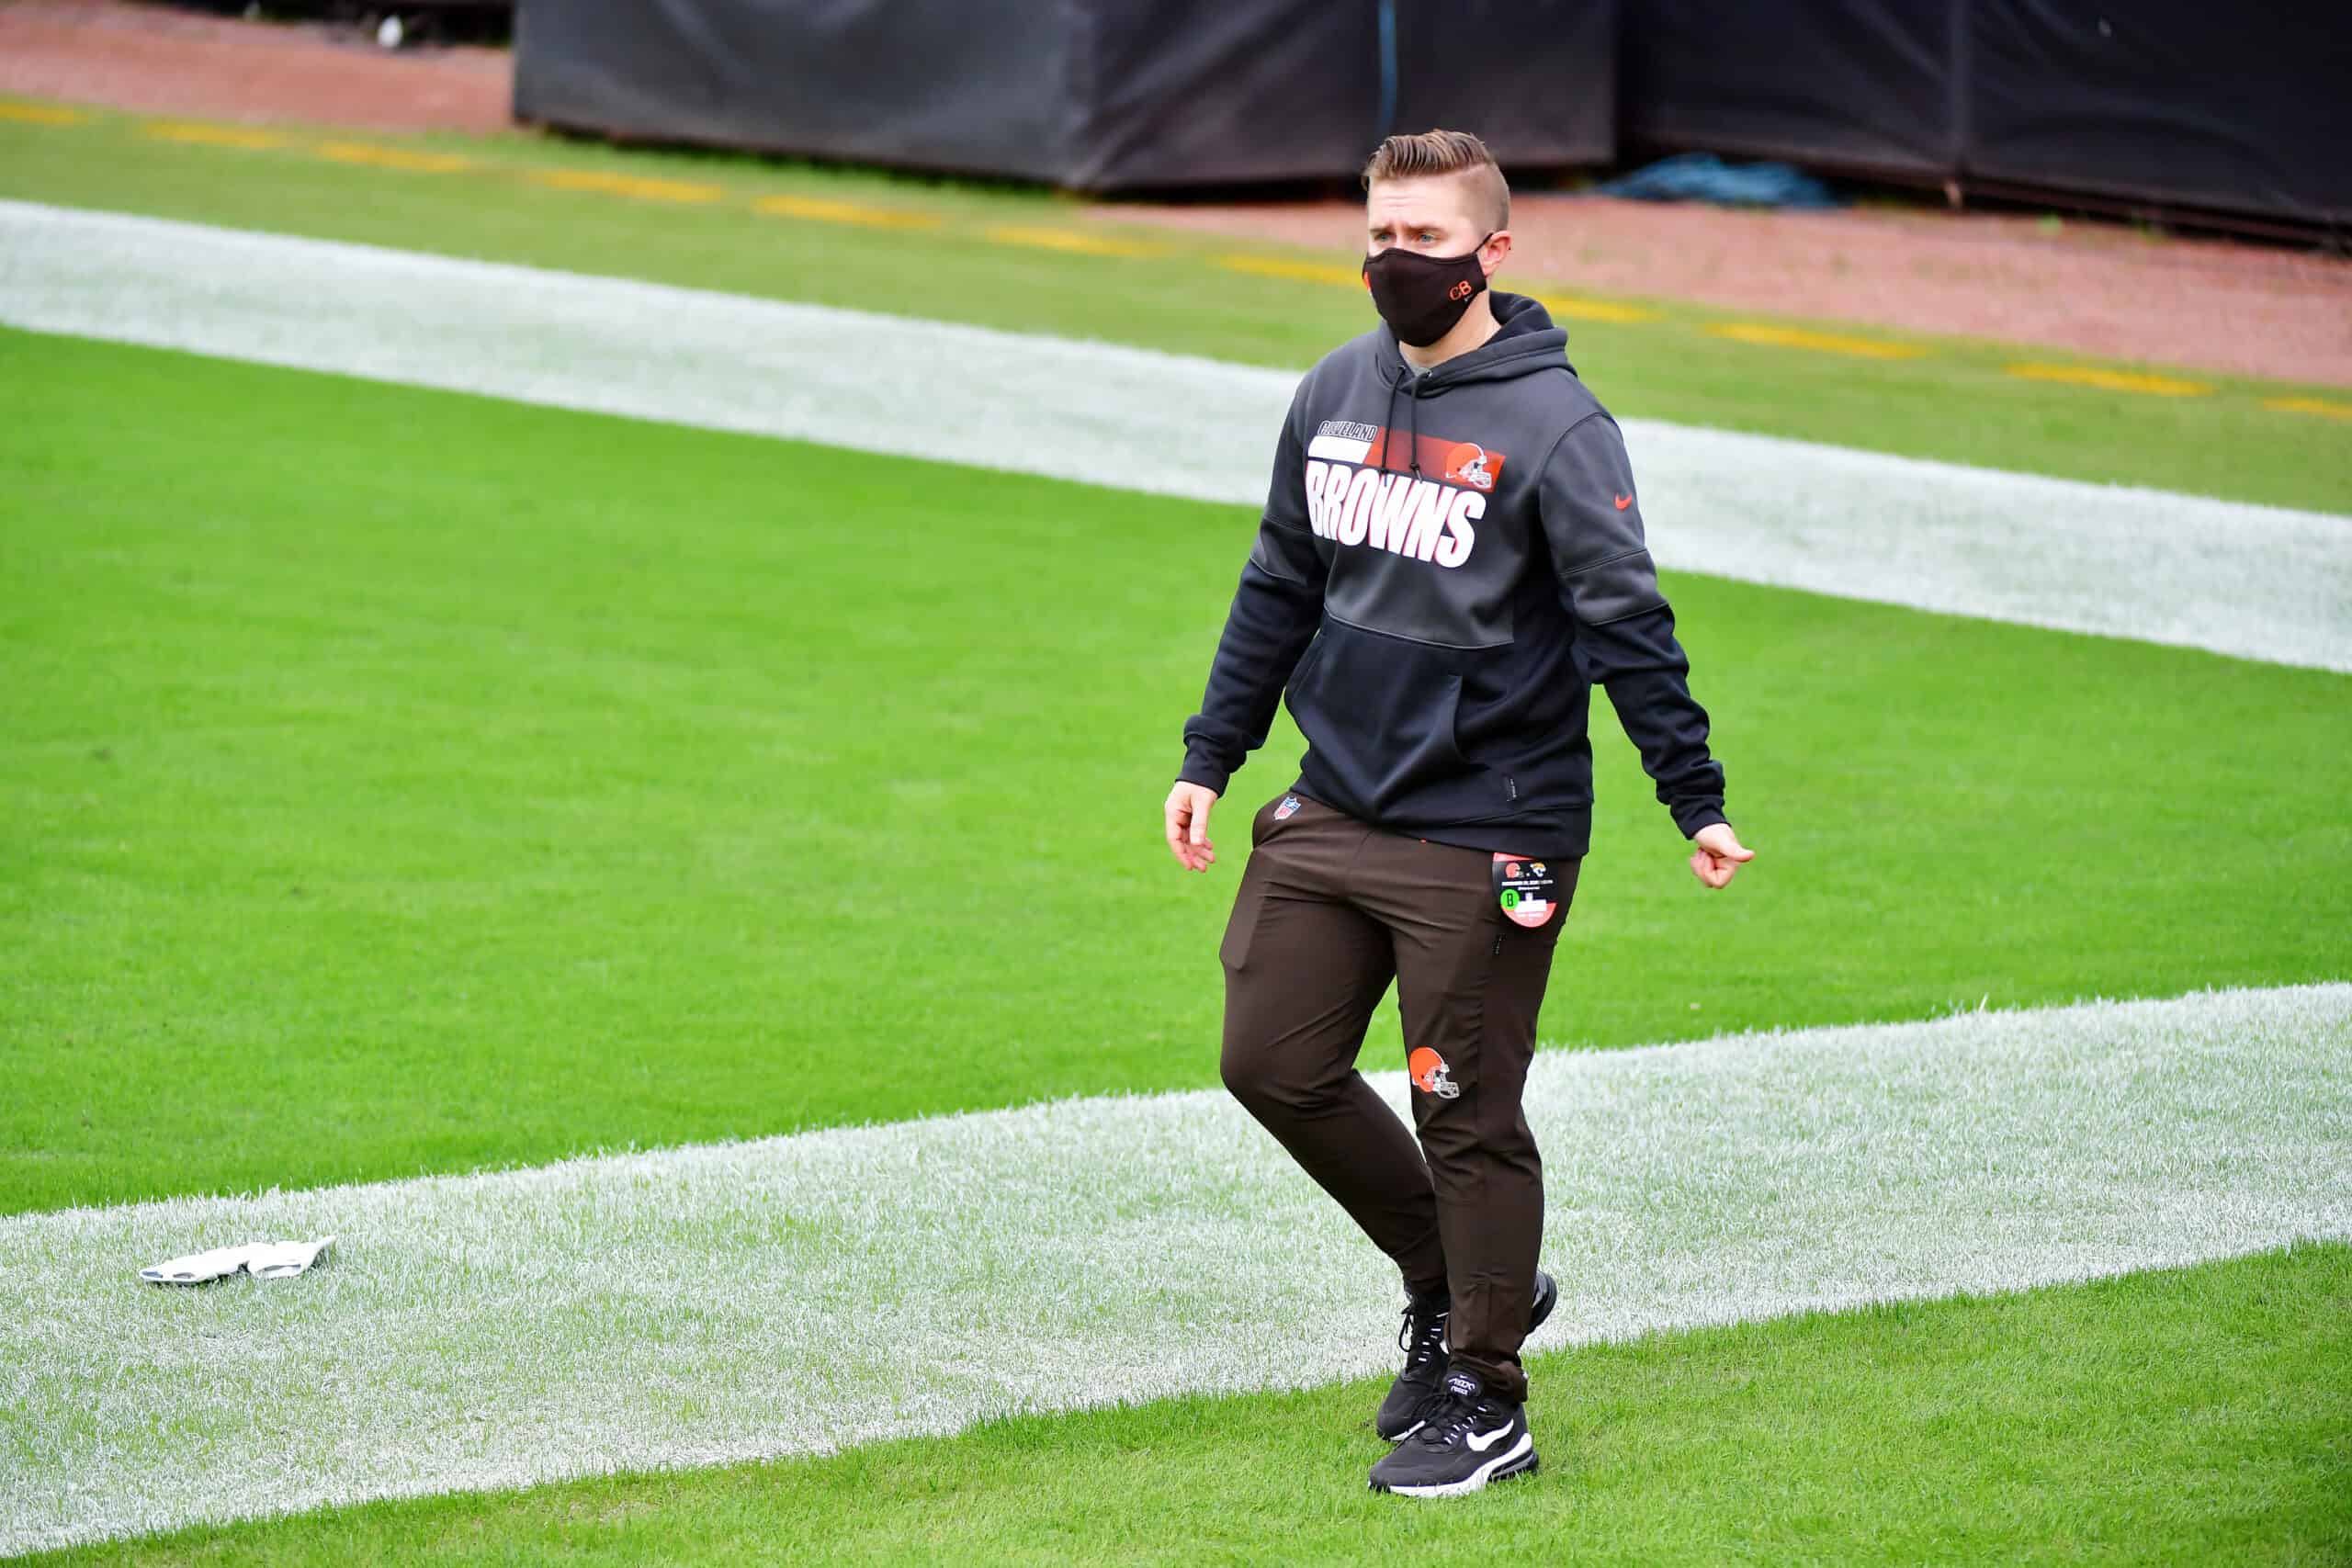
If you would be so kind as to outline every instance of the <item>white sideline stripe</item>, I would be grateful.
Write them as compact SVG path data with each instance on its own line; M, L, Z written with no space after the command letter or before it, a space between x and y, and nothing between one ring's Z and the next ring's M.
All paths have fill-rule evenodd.
M0 1221L0 1552L375 1497L530 1483L623 1468L713 1464L962 1428L983 1417L1197 1393L1294 1387L1393 1365L1396 1278L1328 1201L1221 1091L1098 1099L473 1176L27 1215ZM1893 1299L2007 1290L2226 1258L2303 1239L2352 1237L2352 983L1716 1039L1638 1051L1539 1055L1526 1099L1547 1156L1547 1261L1564 1293L1538 1348ZM138 1284L135 1269L171 1253L263 1236L335 1232L334 1259L302 1280L178 1291Z
M1274 438L1297 378L1292 373L1132 348L116 214L0 201L0 321L17 326L722 430L784 436L1223 502L1262 504ZM2352 522L2338 516L1959 467L1750 434L1625 420L1656 558L1671 568L1918 608L2191 647L2273 661L2352 671Z

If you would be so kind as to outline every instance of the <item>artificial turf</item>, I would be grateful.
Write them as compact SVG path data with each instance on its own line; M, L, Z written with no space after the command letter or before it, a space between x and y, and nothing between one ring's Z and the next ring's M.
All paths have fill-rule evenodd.
M1253 520L1227 509L115 347L0 333L0 1213L194 1190L380 1178L1095 1091L1213 1082L1220 925L1250 807L1287 782L1299 743L1287 723L1235 787L1216 876L1180 877L1158 844L1157 811ZM146 1561L906 1559L1334 1561L1435 1553L1612 1562L2352 1560L2352 1252L2335 1247L2083 1287L1744 1326L1538 1359L1546 1473L1463 1508L1411 1509L1359 1493L1368 1385L1033 1419L815 1461L369 1506L91 1550ZM1546 1043L1588 1044L2345 975L2346 678L1677 575L1668 580L1756 863L1727 895L1701 893L1624 741L1597 715L1601 818L1543 1027ZM1069 220L1039 194L508 139L428 139L485 166L447 176L154 141L127 116L0 129L0 193L1299 365L1366 323L1358 294L1212 265L1230 243L1151 233L1163 255L1104 258L989 243L989 224ZM1710 337L1722 313L1673 305L1647 323L1572 322L1572 356L1617 411L2041 472L2352 512L2343 426L2260 408L2300 389L2219 378L2212 397L2168 400L2016 380L2005 347L1930 339L1920 360L1858 361ZM718 181L729 199L703 208L535 186L520 172L554 164ZM917 205L950 219L929 234L785 220L748 209L771 191Z
M51 1562L876 1562L1330 1563L1414 1560L1657 1563L1926 1562L2331 1564L2352 1554L2352 1247L2304 1246L2285 1253L2028 1293L1914 1303L1685 1333L1533 1358L1531 1415L1544 1468L1468 1501L1421 1503L1368 1494L1362 1474L1385 1449L1366 1428L1382 1384L1365 1380L1285 1395L1182 1399L1077 1415L1006 1419L951 1438L881 1443L825 1458L710 1471L607 1476L514 1493L454 1495L190 1530L42 1557Z
M1234 788L1215 875L1180 875L1159 842L1159 809L1254 519L1250 512L1057 483L70 340L0 333L0 638L14 677L0 694L0 989L14 1093L0 1107L0 1211L413 1174L1102 1091L1212 1084L1221 979L1213 957L1252 805L1288 783L1299 745L1288 724ZM2352 827L2340 813L2352 687L2342 676L1678 575L1668 581L1731 782L1731 813L1762 856L1726 895L1705 894L1623 738L1599 723L1600 821L1542 1027L1547 1043L1613 1045L1727 1031L2341 976ZM1384 1014L1372 1059L1396 1052Z
M896 177L714 154L628 152L536 136L375 138L389 145L458 152L471 161L464 172L427 173L324 161L315 146L349 133L286 131L287 145L263 151L158 141L138 118L93 112L71 126L0 122L0 196L657 280L824 304L1135 344L1254 364L1302 367L1372 322L1361 288L1227 270L1214 259L1232 254L1347 270L1352 234L1336 231L1329 250L1306 253L1155 228L1109 231L1149 243L1154 255L1097 255L990 240L992 228L1084 227L1069 202L1030 188ZM1888 361L1724 340L1708 327L1762 317L1652 301L1650 321L1569 321L1571 358L1614 412L2020 470L2352 513L2352 462L2341 421L2265 409L2265 400L2296 396L2340 401L2342 389L2204 375L2213 396L2173 399L2019 378L2005 373L2018 359L2064 363L2069 355L1972 340L1867 333L1927 348L1923 358ZM754 211L754 199L776 195L910 209L942 220L934 230L884 229ZM554 167L715 186L724 197L707 204L641 199L600 189L551 189L529 177ZM1499 287L1572 288L1576 279L1505 276Z

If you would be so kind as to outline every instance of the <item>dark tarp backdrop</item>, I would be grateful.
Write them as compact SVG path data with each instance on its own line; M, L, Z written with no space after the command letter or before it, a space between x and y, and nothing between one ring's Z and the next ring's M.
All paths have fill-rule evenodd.
M1952 44L1968 0L1639 0L1625 14L1623 39L1623 118L1627 141L1653 149L1703 151L1940 180L1957 165L1960 127Z
M2338 226L2352 223L2352 14L2345 0L2281 0L2241 6L2187 0L1649 0L1623 8L1609 0L524 0L516 31L517 116L574 129L932 170L1014 175L1098 192L1351 175L1384 131L1453 125L1478 130L1510 170L1609 163L1620 123L1633 146L1778 158L1825 169L2189 206Z
M1558 167L1607 162L1614 152L1617 0L525 0L517 23L515 92L517 118L609 134L729 146L942 171L1010 175L1098 191L1352 175L1384 130L1476 126L1508 167Z
M2352 7L2338 0L2222 5L2147 0L2101 6L2080 0L2006 0L1976 7L1969 59L1969 132L1965 173L1980 180L2352 225Z
M1617 7L1613 0L1403 0L1392 5L1327 0L1107 0L1070 6L1080 78L1071 96L1083 107L1068 183L1089 190L1354 175L1385 132L1455 125L1476 129L1506 167L1562 167L1607 162L1614 153Z
M1781 158L1826 168L2191 207L2340 227L2352 225L2352 8L2340 0L2275 0L2236 6L2203 0L1645 0L1625 12L1623 68L1625 141L1635 147Z
M626 137L800 153L850 161L1056 180L1063 174L1062 148L1073 113L1065 86L1066 32L1057 6L1028 0L526 0L517 15L514 87L517 118Z

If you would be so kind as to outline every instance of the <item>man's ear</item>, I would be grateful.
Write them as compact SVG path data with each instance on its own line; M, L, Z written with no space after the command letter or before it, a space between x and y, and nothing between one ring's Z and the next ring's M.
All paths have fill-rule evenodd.
M1495 231L1481 248L1479 254L1484 273L1490 276L1498 270L1510 255L1513 243L1511 232L1506 229Z

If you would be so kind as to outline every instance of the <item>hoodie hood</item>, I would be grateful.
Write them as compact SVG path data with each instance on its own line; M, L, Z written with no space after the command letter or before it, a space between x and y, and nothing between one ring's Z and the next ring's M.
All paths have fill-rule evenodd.
M1566 362L1565 334L1535 299L1495 293L1495 335L1421 376L1409 373L1391 328L1377 323L1327 355L1301 381L1283 429L1259 535L1199 713L1186 729L1186 778L1222 792L1241 758L1264 741L1280 693L1308 742L1296 792L1369 824L1431 840L1521 856L1567 858L1586 852L1592 800L1588 721L1590 682L1604 681L1685 833L1721 816L1722 785L1645 542L1632 471L1616 426Z
M1555 325L1542 303L1529 297L1489 290L1490 307L1498 323L1498 331L1479 347L1447 360L1425 373L1418 373L1404 360L1395 331L1385 324L1367 335L1372 344L1375 369L1387 388L1388 426L1395 429L1396 406L1401 398L1406 407L1408 467L1416 479L1422 477L1419 436L1421 403L1442 398L1448 390L1508 381L1550 369L1573 368L1565 358L1566 331Z
M1534 298L1489 289L1490 306L1499 330L1481 346L1448 360L1418 378L1417 396L1434 398L1447 389L1475 383L1511 379L1566 363L1566 331L1554 323L1545 307ZM1416 376L1403 357L1395 333L1384 324L1376 333L1376 354L1382 377L1393 385Z

